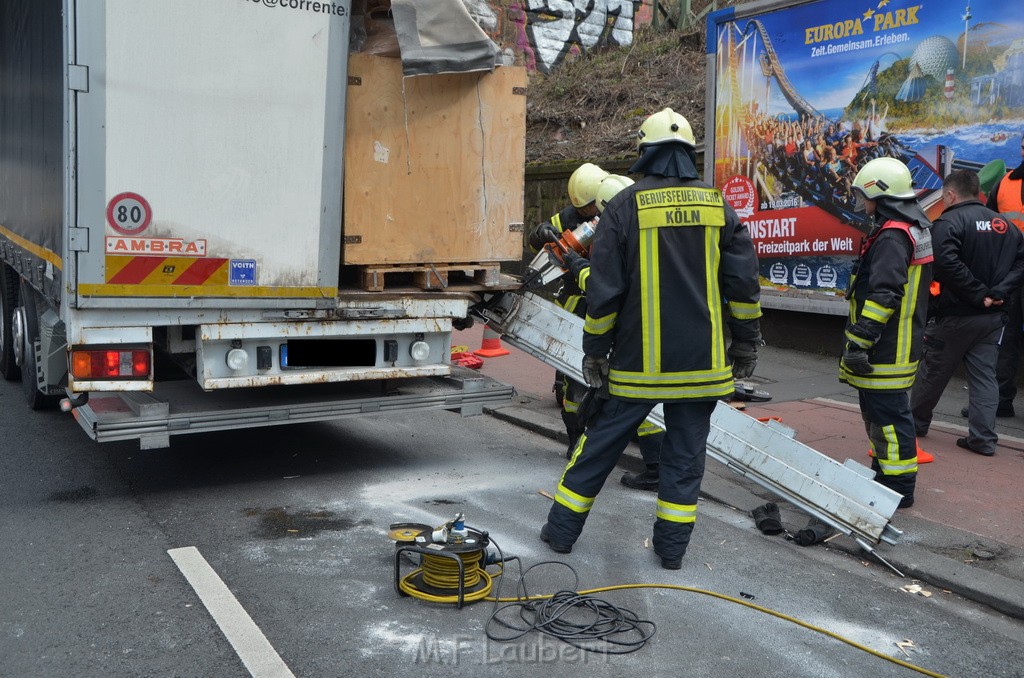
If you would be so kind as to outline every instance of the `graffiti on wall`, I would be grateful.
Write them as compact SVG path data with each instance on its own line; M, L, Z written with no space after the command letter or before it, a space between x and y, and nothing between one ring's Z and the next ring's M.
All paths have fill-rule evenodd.
M543 73L549 73L561 63L572 50L587 51L600 46L627 46L632 44L634 28L634 16L642 0L521 0L523 38L520 45L527 56L528 65Z
M499 29L498 18L495 12L489 5L487 0L462 0L470 14L481 28L486 32L493 36Z

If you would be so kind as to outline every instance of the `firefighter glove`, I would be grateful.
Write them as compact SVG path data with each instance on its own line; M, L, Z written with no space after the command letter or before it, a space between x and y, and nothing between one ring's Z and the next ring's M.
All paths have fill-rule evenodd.
M583 360L582 369L584 379L587 385L594 389L600 389L605 383L609 370L609 361L607 357L597 357L586 355Z
M530 240L530 244L534 249L539 251L546 243L551 243L556 242L560 239L560 234L556 228L549 222L544 222L538 226L531 236Z
M565 267L569 272L573 279L578 280L581 272L590 266L589 260L570 248L565 251L562 256Z
M734 379L744 379L752 375L756 366L757 360L757 348L755 342L734 340L731 344L728 350L728 354L732 362L732 372Z
M834 530L828 525L820 522L816 519L812 517L807 527L799 531L794 535L793 539L799 546L808 546L822 542L834 534Z
M845 367L850 373L860 376L871 374L874 370L870 363L867 351L851 343L847 343L843 353L842 362Z
M778 507L774 502L769 502L752 510L752 516L755 522L756 527L764 534L769 535L776 535L781 533L785 530L781 523L781 515Z

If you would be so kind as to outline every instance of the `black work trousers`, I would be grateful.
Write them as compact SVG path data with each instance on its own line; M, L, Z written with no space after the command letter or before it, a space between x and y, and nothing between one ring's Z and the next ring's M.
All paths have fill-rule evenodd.
M900 494L909 501L913 500L918 469L916 435L908 394L905 390L893 391L877 390L859 390L859 405L871 446L872 468L876 473L874 480Z
M661 450L659 487L653 537L654 550L662 559L677 559L685 554L696 516L696 505L704 470L707 439L710 429L710 417L718 401L664 403L664 416L667 429L665 443ZM547 522L547 533L555 543L573 545L581 533L595 499L637 429L654 407L654 403L613 399L605 402L581 439L560 480Z
M941 317L929 323L924 333L924 353L911 395L911 406L916 430L919 435L926 434L931 423L933 411L956 368L963 362L966 368L969 402L968 422L969 426L968 441L974 449L994 451L998 437L995 431L998 390L996 374L996 361L1006 316L1002 313L989 313L977 315Z
M586 428L579 418L579 407L587 391L587 386L563 375L563 407L561 415L569 442L568 453L570 458ZM658 464L664 439L664 432L654 424L646 421L640 424L635 433L634 439L638 441L642 458L645 464L649 465Z
M1004 303L1007 314L1006 328L1000 344L996 366L996 372L998 383L998 406L1005 409L1012 407L1017 391L1016 383L1020 350L1022 339L1022 324L1024 324L1024 316L1020 290Z

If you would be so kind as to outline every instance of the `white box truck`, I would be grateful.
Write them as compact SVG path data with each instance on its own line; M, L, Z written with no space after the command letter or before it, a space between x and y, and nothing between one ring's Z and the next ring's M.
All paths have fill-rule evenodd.
M343 260L347 238L343 198L361 178L344 173L347 89L361 85L347 76L353 12L348 0L317 2L294 0L5 0L0 5L0 375L21 381L30 407L63 404L96 441L139 439L143 448L167 446L173 434L299 422L402 409L447 408L472 413L511 396L511 388L451 368L451 333L479 292L515 288L515 279L497 273L499 263L521 257L523 163L510 162L501 173L478 177L480 205L498 188L513 197L499 217L485 210L468 213L464 223L432 224L429 206L403 204L404 195L391 195L397 209L382 223L359 223L358 231L400 240L404 230L463 232L480 245L470 257L462 240L457 257L438 247L421 261L389 269L348 266ZM379 162L400 162L409 175L436 182L445 170L417 163L416 153L360 139ZM516 91L515 106L500 105L502 128L525 126L525 91ZM415 24L415 2L396 0L394 14ZM477 56L470 79L492 77ZM382 97L382 108L402 106L401 95ZM494 112L472 95L481 120ZM418 49L419 66L430 61L431 49ZM439 187L436 201L450 194Z

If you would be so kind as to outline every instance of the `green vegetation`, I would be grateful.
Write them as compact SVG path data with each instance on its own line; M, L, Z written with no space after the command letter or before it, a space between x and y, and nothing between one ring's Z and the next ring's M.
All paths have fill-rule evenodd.
M689 120L699 141L703 138L705 61L703 34L705 28L701 24L696 30L686 33L674 30L656 31L649 27L641 27L635 32L632 46L597 49L566 61L550 75L536 74L530 77L527 117L527 163L546 163L599 158L626 158L635 156L635 132L646 115L670 106Z

